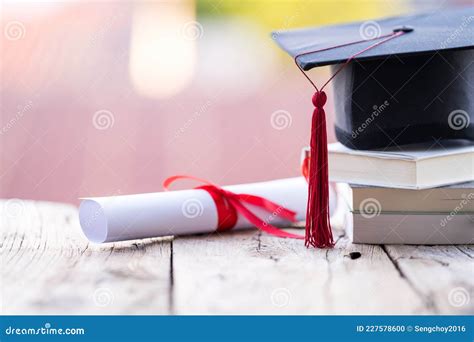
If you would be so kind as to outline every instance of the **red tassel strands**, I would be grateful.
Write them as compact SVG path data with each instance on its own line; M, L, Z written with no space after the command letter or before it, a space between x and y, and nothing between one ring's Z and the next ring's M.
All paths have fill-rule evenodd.
M324 91L316 91L313 96L312 101L315 107L313 111L310 146L311 150L308 182L309 186L308 193L308 201L306 219L306 224L305 245L322 248L334 246L334 242L330 223L329 202L328 159L327 143L326 120L324 105L327 101L327 97Z
M310 156L308 184L308 197L306 223L305 245L321 248L330 248L334 246L334 240L330 223L329 200L328 154L327 145L326 118L324 107L327 100L327 96L323 90L336 75L349 64L349 62L357 56L377 46L412 30L407 28L402 28L389 34L377 37L369 40L381 40L373 44L348 58L319 90L314 83L297 63L297 59L302 56L349 45L365 42L366 40L362 40L313 51L306 52L295 56L295 63L306 78L316 90L312 98L314 107L312 118L310 149Z

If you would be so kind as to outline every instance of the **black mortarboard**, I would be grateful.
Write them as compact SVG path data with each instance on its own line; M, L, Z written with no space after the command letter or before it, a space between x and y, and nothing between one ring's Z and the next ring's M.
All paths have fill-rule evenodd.
M398 29L408 29L413 31L369 50L358 56L333 80L335 103L335 126L337 139L347 147L361 149L384 148L394 144L417 143L434 139L455 138L474 140L474 50L474 7L440 9L432 13L395 17L378 20L307 29L274 32L273 36L277 43L293 57L303 53L388 34ZM306 71L319 66L330 65L335 70L353 55L377 40L368 41L304 55L297 58L297 64Z
M328 197L327 140L324 106L327 97L322 89L331 81L334 87L335 125L337 139L349 148L364 149L385 148L396 145L448 138L474 140L474 109L472 97L474 86L474 54L472 49L474 44L474 7L442 9L430 13L316 28L274 32L272 36L280 46L292 56L300 69L316 90L313 99L314 107L311 131L308 204L306 223L306 245L328 247L334 244L329 220ZM333 76L325 83L317 84L304 72L314 67L331 65Z

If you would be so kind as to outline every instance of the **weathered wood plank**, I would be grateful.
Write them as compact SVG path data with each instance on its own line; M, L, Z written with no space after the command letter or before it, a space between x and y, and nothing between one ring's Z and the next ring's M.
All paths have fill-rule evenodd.
M0 206L1 226L0 230L1 284L1 297L3 301L3 313L8 314L152 314L169 313L171 304L170 289L170 239L150 239L139 241L101 245L90 245L80 231L77 214L75 206L52 203L25 201L1 201Z
M255 230L177 238L172 243L170 239L153 239L104 245L89 245L80 231L75 206L29 201L0 201L0 284L3 314L156 314L167 313L192 314L345 314L473 313L473 260L474 250L472 246L386 246L352 245L340 232L337 247L331 250L306 249L300 241L274 238ZM355 250L363 255L353 261L348 255Z
M381 247L365 245L351 245L345 237L340 238L335 249L327 250L306 249L301 241L288 239L278 239L254 230L204 236L199 239L192 237L176 238L173 243L174 301L176 313L205 314L392 314L425 313L431 312L406 280L401 275ZM363 255L354 261L348 256L351 251L358 251Z
M426 306L436 313L445 314L474 314L474 273L473 246L419 246L397 245L395 246L385 246L386 250L403 275L408 281L416 292L423 298Z

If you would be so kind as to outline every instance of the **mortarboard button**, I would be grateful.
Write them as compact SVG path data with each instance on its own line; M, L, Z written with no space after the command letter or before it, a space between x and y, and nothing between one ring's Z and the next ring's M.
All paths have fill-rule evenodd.
M394 33L401 32L408 33L413 31L414 29L414 28L407 26L400 26L402 27L398 27L394 29L393 30Z

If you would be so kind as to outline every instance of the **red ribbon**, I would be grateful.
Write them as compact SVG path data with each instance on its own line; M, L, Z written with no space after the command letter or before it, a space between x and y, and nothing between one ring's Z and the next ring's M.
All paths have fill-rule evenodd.
M185 179L193 180L206 184L195 188L207 191L213 199L216 205L218 220L217 231L223 231L231 229L235 226L239 213L246 218L249 222L262 231L275 236L283 238L287 238L304 239L304 236L289 233L272 225L256 216L245 204L249 204L263 209L268 212L273 216L276 216L291 222L296 222L296 212L295 212L262 197L249 194L237 194L224 189L205 180L196 177L183 175L175 175L164 180L163 185L164 189L168 191L171 184L178 180Z
M309 154L306 150L302 163L301 170L302 174L307 181L309 180L309 167L310 159Z

